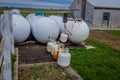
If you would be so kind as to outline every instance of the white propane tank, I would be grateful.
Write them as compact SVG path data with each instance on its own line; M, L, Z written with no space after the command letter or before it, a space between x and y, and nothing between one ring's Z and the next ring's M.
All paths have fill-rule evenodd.
M12 15L13 21L13 34L15 42L15 43L19 43L24 41L29 37L30 33L30 25L28 21L23 17L19 15L15 14Z
M28 14L26 17L27 20L31 23L35 15L34 13L30 13L32 14Z
M63 42L63 43L67 41L68 37L68 35L64 33L61 33L60 37L60 41Z
M31 26L31 28L32 28L34 24L39 18L43 17L45 17L40 15L38 16L37 16L33 13L29 14L28 14L26 18L29 22Z
M51 50L51 54L52 56L54 52L58 49L59 45L54 41L53 45L51 46L52 52Z
M68 67L70 65L71 55L69 52L69 49L67 47L64 52L64 50L60 50L60 52L58 56L58 61L57 62L60 67Z
M59 16L58 16L53 15L49 17L53 19L54 19L58 26L60 30L60 33L63 33L65 29L64 28L63 17ZM74 24L74 21L69 21L65 24L69 27L73 24Z
M12 14L18 14L19 15L20 14L20 10L16 9L12 9Z
M88 38L89 34L89 29L87 24L82 20L77 20L72 26L68 27L69 26L66 27L67 29L71 34L70 36L69 34L69 40L74 43L76 44L80 44L78 43L82 42Z
M34 24L32 28L32 32L36 40L40 42L41 43L42 43L46 44L48 40L48 36L49 37L54 40L56 40L59 34L59 29L57 25L54 20L48 17L43 17L39 19L34 23Z
M54 41L52 40L48 42L47 45L47 50L50 54L52 51L52 46L54 45Z
M64 32L64 25L63 20L61 16L57 16L53 15L52 16L48 16L53 19L54 19L58 26L60 30L60 33Z

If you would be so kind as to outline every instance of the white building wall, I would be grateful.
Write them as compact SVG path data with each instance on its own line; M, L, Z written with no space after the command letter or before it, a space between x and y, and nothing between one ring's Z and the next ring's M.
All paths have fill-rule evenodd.
M93 20L93 25L100 27L102 27L102 23L103 15L104 12L109 12L110 14L109 22L109 26L107 27L120 27L120 10L115 10L101 9L94 9L93 13L94 11ZM104 25L103 27L105 27Z

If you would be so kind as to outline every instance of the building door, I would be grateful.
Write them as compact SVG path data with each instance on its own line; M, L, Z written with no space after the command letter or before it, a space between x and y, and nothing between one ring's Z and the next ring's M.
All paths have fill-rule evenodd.
M109 22L110 14L109 12L105 12L104 11L103 16L102 26L109 26Z

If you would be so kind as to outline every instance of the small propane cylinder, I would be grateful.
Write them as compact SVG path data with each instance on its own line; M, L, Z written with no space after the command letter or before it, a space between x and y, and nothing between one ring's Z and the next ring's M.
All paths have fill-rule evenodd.
M52 46L50 47L52 48L51 55L53 55L53 54L58 48L58 43L57 45L56 41L54 41Z
M58 56L58 61L57 62L60 67L66 67L70 65L71 56L69 52L69 49L67 47L64 52L64 50L60 50L60 52Z
M52 47L54 43L54 40L50 40L52 39L50 37L49 40L47 44L47 52L51 53L52 51Z
M58 56L60 52L60 50L64 50L64 44L60 43L58 43L58 49L56 49L52 55L55 60L58 60Z
M67 41L68 37L68 35L64 33L61 33L60 37L60 41L64 43Z
M60 45L58 45L58 47L54 52L52 55L55 60L59 59L58 58L58 57L60 50Z

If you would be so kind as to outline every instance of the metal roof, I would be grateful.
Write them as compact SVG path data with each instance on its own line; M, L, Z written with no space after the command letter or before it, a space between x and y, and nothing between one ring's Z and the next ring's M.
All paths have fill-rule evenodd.
M94 6L97 7L99 7L112 8L120 8L120 0L86 0Z

